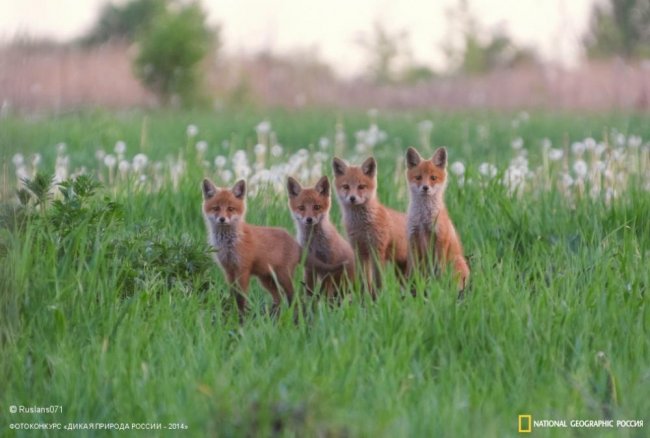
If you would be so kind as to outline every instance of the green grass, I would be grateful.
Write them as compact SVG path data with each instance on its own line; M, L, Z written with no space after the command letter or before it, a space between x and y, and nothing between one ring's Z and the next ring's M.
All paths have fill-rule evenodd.
M102 190L86 208L102 207L104 195L122 205L121 216L109 223L81 221L64 235L38 212L21 227L0 229L0 435L28 435L26 431L10 432L9 423L55 422L184 423L190 427L183 435L242 436L272 435L301 436L517 436L517 414L530 413L534 419L644 419L645 429L598 430L604 436L647 436L650 418L650 309L647 302L650 283L650 193L635 185L610 205L587 198L568 200L555 189L538 196L510 197L499 184L450 186L445 199L471 261L471 292L459 302L450 279L416 282L428 293L406 298L390 270L379 298L372 303L357 291L338 308L303 296L295 309L285 308L276 320L268 315L270 296L254 281L250 291L252 310L240 326L222 275L216 264L188 279L169 278L171 254L158 266L141 265L137 255L146 253L142 240L188 239L200 256L206 236L200 212L202 170L192 166L177 189L151 194L124 186ZM95 148L111 150L116 140L127 141L129 157L141 148L157 160L186 147L185 126L194 122L210 145L208 157L255 145L254 125L267 116L286 151L317 144L320 136L333 134L336 121L342 119L349 136L369 123L365 114L318 111L295 113L277 110L266 114L249 111L225 113L95 113L36 119L11 118L0 121L0 146L6 193L15 186L11 158L15 152L40 152L51 169L57 142L66 142L74 165L93 166ZM510 140L521 135L533 161L540 156L539 142L547 136L558 147L587 136L599 139L611 128L650 139L650 118L646 115L568 115L532 114L529 121L513 127L513 116L486 113L426 114L379 114L379 125L390 135L387 143L376 148L380 171L380 198L393 208L406 208L405 186L396 188L389 182L397 158L409 144L418 144L417 122L428 117L435 122L431 141L450 147L450 161L464 160L471 178L483 159L506 165L512 154ZM294 232L284 194L249 198L248 222L282 226ZM63 414L8 414L9 405L63 405ZM594 430L537 429L535 436L590 435ZM116 252L122 242L135 256ZM231 140L230 150L219 150L223 139ZM487 135L478 135L479 125L488 127ZM130 268L140 269L133 281ZM338 205L332 215L339 224Z

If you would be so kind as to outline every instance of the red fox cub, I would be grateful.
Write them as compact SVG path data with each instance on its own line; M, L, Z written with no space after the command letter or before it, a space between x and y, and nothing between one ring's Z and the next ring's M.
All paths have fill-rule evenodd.
M435 261L442 272L448 264L452 264L458 280L459 291L463 291L467 283L470 271L463 255L463 250L460 239L452 223L444 203L444 193L447 183L447 152L445 148L437 148L431 160L424 160L414 148L409 148L406 155L407 173L410 196L407 220L409 251L409 275L417 270L422 272Z
M329 298L333 297L342 284L345 276L352 280L354 273L354 255L351 246L338 232L329 220L330 202L330 183L327 176L323 176L313 188L303 188L298 181L290 176L287 181L287 189L289 197L289 206L296 226L298 243L307 250L309 255L325 263L333 265L345 264L346 268L337 274L329 274L317 268L305 267L305 282L309 291L313 290L315 279L319 277L323 282L323 287Z
M361 269L369 286L370 293L374 296L381 284L379 261L382 264L389 260L393 261L404 275L406 271L407 259L406 218L404 214L383 206L377 198L377 163L373 157L366 159L361 166L352 166L340 159L335 157L333 161L333 167L337 196L342 209L344 222L349 240L358 257L361 264Z
M290 302L294 292L292 281L292 274L300 258L300 248L286 230L279 228L256 226L245 223L244 218L246 207L245 197L246 185L244 180L238 181L230 190L216 187L213 182L206 178L202 182L203 198L203 213L208 232L209 242L216 250L214 258L221 266L230 284L239 288L236 298L239 310L242 315L246 308L246 296L251 275L257 276L264 287L271 293L275 308L281 303L280 289L281 287Z

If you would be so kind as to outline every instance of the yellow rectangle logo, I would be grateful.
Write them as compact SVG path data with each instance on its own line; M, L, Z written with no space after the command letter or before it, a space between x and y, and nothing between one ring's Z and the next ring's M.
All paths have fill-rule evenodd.
M524 415L519 415L518 418L518 432L521 433L528 433L532 432L532 415L528 414Z

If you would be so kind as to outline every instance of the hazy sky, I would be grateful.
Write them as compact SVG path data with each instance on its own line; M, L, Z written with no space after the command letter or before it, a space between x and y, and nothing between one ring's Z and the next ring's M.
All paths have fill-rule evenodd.
M242 51L252 53L262 48L280 52L301 49L314 50L341 74L355 74L365 63L365 55L358 42L361 37L370 33L374 22L379 22L392 32L406 31L415 61L439 67L443 61L440 46L450 35L445 11L457 4L457 0L258 0L202 0L209 13L211 23L221 23L224 48L231 53ZM579 41L587 25L592 4L598 0L469 0L475 16L486 29L505 28L516 41L536 47L545 58L569 64L575 63L580 55ZM7 39L20 32L35 36L46 36L61 40L78 36L91 26L105 0L0 0L0 38Z

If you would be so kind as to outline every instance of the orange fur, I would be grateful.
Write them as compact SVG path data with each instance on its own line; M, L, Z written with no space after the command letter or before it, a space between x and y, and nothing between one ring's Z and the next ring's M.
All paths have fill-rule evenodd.
M315 279L320 278L323 282L322 287L331 299L347 277L352 280L354 273L354 256L351 246L338 232L329 219L329 213L331 204L329 179L324 175L313 188L303 188L294 178L289 177L287 183L287 189L289 197L289 206L297 231L297 239L300 245L308 250L308 254L324 263L333 265L345 264L346 268L340 272L330 274L317 268L307 267L305 271L305 282L309 291L313 290Z
M222 268L230 284L235 287L238 307L241 314L246 311L246 296L251 275L257 277L265 288L271 293L275 308L281 303L281 291L291 301L294 291L292 283L292 276L296 266L300 262L301 248L288 232L281 228L250 225L243 221L246 209L245 194L245 183L242 179L230 190L217 188L209 179L203 179L203 213L208 233L210 244L216 249L215 260Z
M407 221L409 250L409 259L408 268L409 274L417 270L424 272L432 262L443 272L450 263L453 267L458 281L458 286L461 291L466 287L470 271L463 254L462 244L450 218L444 202L444 193L447 183L447 153L445 148L438 148L431 160L424 160L414 148L409 148L406 155L407 169L407 179L409 187L410 199Z
M381 285L380 270L379 264L384 264L388 261L393 261L402 274L406 273L407 259L406 218L404 214L386 207L377 199L377 165L375 159L370 157L360 166L351 166L338 158L334 158L333 163L336 190L339 202L342 208L345 226L349 240L361 264L361 270L364 274L369 285L370 293L374 295Z

